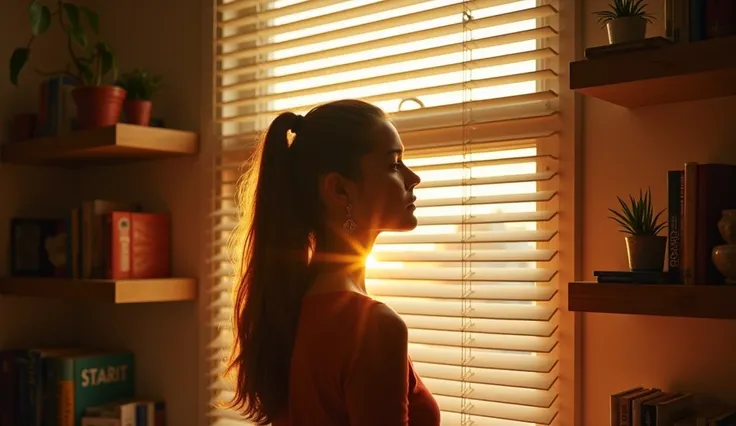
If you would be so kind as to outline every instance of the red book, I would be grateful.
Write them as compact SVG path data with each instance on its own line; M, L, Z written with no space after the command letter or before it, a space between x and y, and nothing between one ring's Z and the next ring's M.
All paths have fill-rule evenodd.
M108 277L112 279L130 279L163 278L170 276L170 220L168 215L163 214L128 212L112 212L109 217L109 244L105 244L109 248Z

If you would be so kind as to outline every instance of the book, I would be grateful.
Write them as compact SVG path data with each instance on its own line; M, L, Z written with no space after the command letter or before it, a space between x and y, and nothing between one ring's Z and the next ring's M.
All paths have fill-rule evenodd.
M682 170L674 170L668 171L667 180L667 196L668 202L667 207L668 251L667 262L669 275L675 283L682 283L681 263L682 225L682 212L684 196L684 175Z
M129 279L162 278L170 276L170 220L168 215L164 214L117 211L107 214L108 222L103 239L106 251L108 277L114 279Z
M56 386L57 392L55 399L55 404L58 415L58 426L81 426L81 420L87 407L109 403L114 401L133 397L135 389L135 372L134 357L132 353L125 351L105 351L63 355L52 358L49 368L54 369L54 379L49 386Z

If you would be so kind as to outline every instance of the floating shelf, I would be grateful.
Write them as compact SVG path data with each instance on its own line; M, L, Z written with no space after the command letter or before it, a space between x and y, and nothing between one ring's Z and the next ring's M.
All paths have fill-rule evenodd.
M582 282L570 282L568 289L568 306L570 311L605 313L705 318L736 319L736 285L690 285L656 284L629 284Z
M677 44L657 49L614 54L604 58L584 60L570 63L570 88L574 91L618 105L629 108L675 102L697 100L736 95L736 54L736 37L724 37L692 43Z
M195 279L186 278L112 280L80 280L57 278L14 278L0 278L0 295L9 295L26 297L49 298L121 304L134 303L190 301L197 299L197 287Z
M198 150L198 136L193 132L127 124L118 124L111 126L79 131L59 136L7 143L0 146L2 162L24 165L86 166L113 164L197 154Z

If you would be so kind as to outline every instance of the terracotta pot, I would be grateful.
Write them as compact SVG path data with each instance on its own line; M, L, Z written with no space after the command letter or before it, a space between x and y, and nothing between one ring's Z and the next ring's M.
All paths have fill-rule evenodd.
M667 237L663 236L628 236L626 242L630 271L655 271L662 272L664 265Z
M611 20L606 23L607 33L608 31L609 44L615 44L636 41L645 39L647 22L646 20L640 17L626 17Z
M77 107L77 118L80 128L84 129L89 128L103 127L113 125L119 122L122 105L126 95L126 91L120 87L114 86L80 86L72 91L72 96Z
M126 99L123 106L126 124L127 123L144 126L149 126L151 118L152 101L147 100L136 100Z

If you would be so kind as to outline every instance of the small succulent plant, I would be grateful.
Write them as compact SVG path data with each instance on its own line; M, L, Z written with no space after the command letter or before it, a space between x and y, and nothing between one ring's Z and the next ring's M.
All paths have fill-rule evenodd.
M614 0L609 5L609 10L598 11L593 13L594 15L598 17L598 23L605 25L609 21L621 18L634 17L639 17L650 23L656 18L645 10L648 4L644 3L644 0Z
M649 188L645 192L640 189L638 200L631 195L629 195L629 204L617 196L620 206L620 210L609 208L609 211L614 215L608 217L616 222L622 227L621 232L635 236L656 236L666 227L666 223L660 219L665 209L659 211L655 216L651 198L651 192Z

